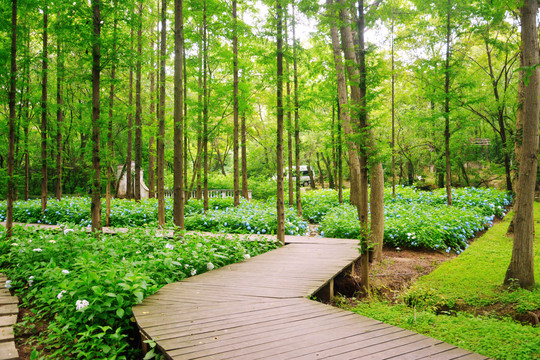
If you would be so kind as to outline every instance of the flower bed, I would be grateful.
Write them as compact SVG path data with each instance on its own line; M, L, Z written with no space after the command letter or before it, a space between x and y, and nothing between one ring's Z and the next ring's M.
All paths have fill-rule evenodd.
M384 243L389 246L415 248L427 248L449 252L453 250L459 253L468 247L468 239L473 237L475 233L492 225L495 216L504 216L506 205L510 204L511 199L503 192L492 189L480 189L468 188L453 190L454 200L452 207L445 206L446 196L443 189L433 192L418 191L412 188L399 187L394 199L391 194L391 189L385 189L385 224ZM352 205L345 204L332 208L321 221L321 235L326 237L349 238L359 238L360 228L356 210Z
M129 342L129 334L133 327L131 307L158 290L163 285L231 263L245 260L276 247L273 243L261 241L247 241L231 240L221 236L205 238L194 235L186 235L181 242L165 238L159 233L148 228L112 235L103 235L98 239L85 231L66 229L62 231L25 229L16 226L13 238L9 242L1 241L1 271L12 280L7 286L22 298L23 306L30 306L35 316L25 319L18 330L24 331L33 327L35 323L45 320L48 324L47 330L39 335L38 341L48 349L50 358L131 359L138 357ZM0 232L0 240L5 240L5 232Z

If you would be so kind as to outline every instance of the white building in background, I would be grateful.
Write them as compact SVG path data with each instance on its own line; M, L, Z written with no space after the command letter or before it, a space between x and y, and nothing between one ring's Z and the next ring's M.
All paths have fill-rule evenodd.
M121 175L122 177L119 182L118 186L117 197L120 198L126 198L127 188L127 175L126 171L122 176L123 165L118 165L117 168L116 179L117 182ZM143 170L142 168L140 173L141 191L141 198L149 198L149 190L147 186L144 182ZM134 192L135 186L135 162L132 162L131 166L132 174L132 188Z

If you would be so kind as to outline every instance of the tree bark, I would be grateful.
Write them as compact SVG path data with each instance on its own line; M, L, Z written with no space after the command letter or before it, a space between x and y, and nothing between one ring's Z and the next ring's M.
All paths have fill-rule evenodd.
M338 185L338 194L339 204L343 203L343 175L342 170L343 172L342 160L343 156L342 155L342 132L341 113L340 109L341 107L338 100L337 123L337 157L338 179L337 181Z
M166 43L167 13L167 0L162 0L161 15L160 67L159 86L159 98L158 121L159 132L156 145L157 149L157 184L158 206L158 223L162 228L165 224L165 205L164 182L164 151L165 129L165 122L166 72L166 67L167 47Z
M246 126L246 116L244 111L241 120L241 142L242 164L242 195L245 199L249 199L248 187L247 172L247 162L246 131L247 133Z
M203 11L203 132L202 136L203 156L203 208L205 212L208 210L208 171L209 167L208 150L208 99L209 95L208 88L208 50L207 27L207 2L204 0Z
M131 32L130 38L131 44L130 48L129 81L129 89L128 112L128 125L127 142L126 165L126 199L132 199L134 191L133 190L132 163L132 139L133 117L133 66L132 62L133 46L133 42L134 32L132 27Z
M277 238L279 243L283 245L286 243L284 239L285 233L284 196L283 155L283 123L284 119L283 98L283 12L281 0L277 0L276 3L277 25L277 145L276 143L277 150L276 154L277 158Z
M289 62L286 56L285 64L286 64L285 70L286 72L286 88L287 96L286 94L287 104L287 139L288 159L287 163L288 165L287 169L288 191L288 202L289 206L293 206L294 202L294 198L293 171L294 167L293 162L293 154L292 135L293 131L291 105L291 96L290 71ZM285 18L285 51L289 51L288 30L288 25L287 18Z
M238 90L238 46L238 35L237 12L237 0L233 0L233 68L233 128L233 138L233 176L234 206L238 206L240 202L240 192L239 169L239 113Z
M536 66L539 62L538 30L536 24L536 18L538 10L538 3L534 0L526 0L520 10L521 18L522 70L527 72L524 76L525 81L523 102L521 103L523 128L521 146L521 156L516 191L516 199L514 221L515 230L512 257L504 281L506 285L516 281L522 288L531 288L535 285L534 272L534 238L535 234L534 223L534 194L538 164L539 138L538 130L539 126L540 104L539 100L540 92L540 73Z
M43 212L47 207L48 178L47 161L47 137L48 131L47 126L48 96L47 92L48 74L48 8L46 4L43 13L43 42L42 75L42 87L41 110L41 160L42 164L41 197L41 208Z
M293 19L293 57L294 79L294 102L295 118L294 122L295 150L296 181L295 187L296 195L296 207L298 216L301 218L302 214L301 191L300 190L301 185L300 182L300 152L301 148L300 135L300 127L299 106L298 71L298 59L296 39L296 28L295 7L293 3L292 11Z
M451 0L448 0L447 20L446 49L445 72L445 110L444 114L445 122L445 129L444 133L445 143L446 178L445 187L446 185L447 203L448 207L452 205L451 178L450 149L450 73L451 69L450 64L450 56L451 58L450 49L451 23L450 24L451 16L451 6L452 8Z
M13 206L15 194L14 168L15 138L16 106L16 91L17 65L16 61L17 57L17 0L12 0L11 42L10 84L10 87L8 95L9 109L8 158L8 171L7 198L6 223L7 239L11 238L13 234Z
M323 171L320 164L320 155L318 151L316 155L317 159L317 166L319 173L319 181L321 185L321 188L324 189L324 176Z
M142 2L139 1L137 32L137 48L136 71L136 96L135 127L135 182L134 197L136 201L140 201L141 197L141 180L142 146L142 116L141 93L141 71L142 63L141 65L142 49Z
M100 51L101 21L101 0L92 0L93 20L92 58L92 144L92 169L93 173L92 190L91 218L92 224L92 232L98 233L102 231L101 216L101 188L100 165L100 86L101 56Z
M111 75L111 82L109 96L109 107L108 138L107 149L108 147L107 166L106 202L106 215L105 222L106 226L110 226L111 202L112 195L111 190L111 184L113 180L113 165L114 167L113 158L113 154L114 150L113 145L113 129L114 107L114 102L117 59L117 33L118 21L116 12L117 0L114 0L113 6L115 10L113 24L113 35Z
M149 198L153 198L156 197L155 190L156 187L155 182L155 161L156 151L154 133L155 135L155 125L154 118L156 114L155 109L154 95L155 89L155 72L154 70L157 65L155 61L154 43L155 35L153 25L150 35L151 41L150 45L151 51L151 57L150 64L151 68L150 75L150 95L149 116L150 120L149 122L150 134L148 151L149 155L148 162L148 178ZM158 0L157 9L159 6L159 2ZM159 10L155 11L159 14Z
M376 163L371 170L371 181L370 204L371 219L370 228L370 243L374 250L373 253L373 259L378 262L382 261L382 256L384 233L384 202L380 200L384 198L384 173L382 163Z
M64 73L64 56L62 48L62 40L58 34L57 39L57 54L58 58L57 77L57 121L56 144L56 185L55 194L57 200L61 200L62 192L62 138L64 115L64 97L63 93Z
M184 229L184 188L183 165L183 104L184 100L183 95L183 6L183 0L175 0L175 7L174 11L175 15L174 40L175 45L174 76L174 207L173 216L175 226L182 230Z

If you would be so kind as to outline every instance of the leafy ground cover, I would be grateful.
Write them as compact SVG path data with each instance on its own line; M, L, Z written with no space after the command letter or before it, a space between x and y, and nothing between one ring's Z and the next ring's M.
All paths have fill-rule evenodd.
M540 327L535 324L540 314L540 285L530 291L511 287L503 287L502 282L511 257L512 247L512 239L504 235L511 219L510 215L495 225L460 255L444 263L431 273L421 278L407 290L392 299L373 296L369 299L355 300L352 304L344 301L341 305L357 313L398 326L412 330L496 359L540 359ZM535 246L535 264L540 263L540 203L535 203L535 221L536 231ZM540 279L540 266L535 268L535 278Z
M421 191L408 187L398 187L395 199L391 195L390 189L385 189L385 228L384 241L386 245L405 248L422 248L438 250L449 252L454 250L459 254L468 247L468 239L472 238L474 234L492 225L495 216L504 216L506 206L510 204L511 198L503 192L493 189L479 189L473 188L453 189L454 206L450 207L445 205L446 198L444 193L439 190L432 192ZM326 237L349 238L358 238L360 231L356 209L349 204L342 204L326 210L325 214L321 216L321 235Z
M5 231L0 233L1 254L0 269L12 281L6 285L22 299L22 306L33 310L16 329L17 337L26 337L51 359L65 358L102 359L132 359L138 356L130 341L134 327L131 308L166 284L231 263L245 260L276 247L273 243L261 241L242 241L221 236L203 237L196 235L186 235L181 242L166 238L157 230L148 228L136 229L114 235L103 235L98 239L83 229L41 230L16 227L13 238L9 242L5 242Z
M186 230L251 234L275 234L277 227L275 203L270 201L246 201L242 199L241 204L238 208L233 208L233 198L210 198L209 203L209 211L204 214L202 200L190 199L185 207L186 221ZM40 199L14 202L14 221L24 223L35 223L55 225L62 224L75 224L81 226L90 226L91 221L90 210L90 199L86 197L66 197L62 200L50 199L46 210L42 213ZM157 225L157 199L143 199L139 202L121 199L113 199L111 203L111 226L116 227L151 226ZM307 223L297 216L293 209L287 208L286 213L286 233L290 235L303 235L307 230ZM167 198L165 202L166 221L172 223L173 199ZM0 221L5 221L6 202L0 202Z

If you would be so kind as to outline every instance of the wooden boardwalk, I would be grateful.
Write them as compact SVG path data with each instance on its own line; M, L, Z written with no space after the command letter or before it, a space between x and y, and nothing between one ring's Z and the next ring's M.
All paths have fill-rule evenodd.
M315 301L308 299L314 294L323 297L332 297L334 277L344 271L348 271L358 258L357 241L348 240L290 236L285 238L288 245L248 260L167 285L132 309L143 338L155 340L158 348L169 359L391 359L486 359L486 357L466 351L455 346Z

